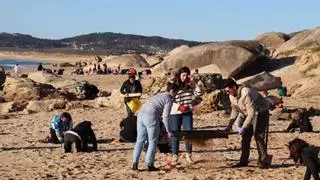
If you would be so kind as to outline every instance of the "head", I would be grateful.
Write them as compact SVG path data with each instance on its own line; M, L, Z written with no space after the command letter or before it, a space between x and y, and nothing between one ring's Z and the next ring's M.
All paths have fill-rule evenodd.
M226 93L235 97L237 97L238 93L237 95L238 86L239 87L237 83L233 79L229 78L228 80L227 78L225 85L224 83L223 88Z
M179 88L175 83L168 82L167 84L167 88L166 91L170 93L173 97L176 96L177 92L178 92Z
M174 83L180 87L185 87L190 81L190 69L188 67L184 66L185 67L180 68L176 74L175 75L174 79Z
M130 83L132 83L132 85L135 81L135 76L130 74L128 80L129 78Z
M197 69L195 69L195 73L199 73L199 70Z
M64 122L69 122L71 119L72 121L71 114L67 112L63 112L60 117L62 118L60 119Z
M289 158L292 158L293 159L295 163L302 163L301 158L300 160L300 155L301 149L302 149L309 146L309 144L305 141L301 139L297 138L295 138L295 139L289 142L288 148L290 152L290 154Z

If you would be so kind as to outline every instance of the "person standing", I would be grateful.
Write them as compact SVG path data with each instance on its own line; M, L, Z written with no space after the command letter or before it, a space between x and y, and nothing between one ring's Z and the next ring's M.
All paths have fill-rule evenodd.
M169 120L170 118L170 123L172 131L181 131L181 125L183 128L183 130L193 130L193 115L192 111L193 107L193 100L194 96L200 96L203 92L200 86L195 84L191 82L190 75L190 69L187 67L181 67L175 75L173 83L177 84L179 90L177 94L174 98L174 103L171 110ZM173 156L171 161L175 163L178 161L179 145L179 140L177 137L173 136L171 139L172 150ZM186 161L189 163L194 163L191 156L192 150L192 144L186 141L185 144L187 154L186 155Z
M18 78L21 74L21 68L17 63L14 67L14 69L13 69L15 77Z
M145 160L147 164L148 171L155 171L160 170L154 166L154 162L156 151L157 144L159 139L160 128L160 124L161 118L164 125L168 134L169 138L173 136L169 125L169 116L173 101L172 99L175 95L178 90L177 86L172 83L167 83L167 92L159 93L149 99L141 108L138 113L137 120L137 137L136 142L133 153L133 161L132 170L138 170L138 164L141 153L146 141L148 141L148 146Z
M258 165L261 168L266 168L270 167L271 157L267 153L267 138L266 138L268 131L267 131L269 124L269 107L267 102L265 98L255 90L251 88L246 87L239 85L232 79L228 79L223 88L229 95L230 100L232 109L230 117L229 124L226 130L230 131L236 119L240 113L244 116L244 120L243 125L239 128L239 133L242 137L241 144L241 153L240 162L234 165L233 167L243 167L248 166L248 161L250 153L250 145L252 136L254 136L257 146L259 156Z
M120 93L126 95L124 94L137 93L142 93L142 88L141 83L137 80L135 79L136 73L136 71L133 71L133 70L129 72L128 80L125 81L122 85L120 89ZM127 104L129 102L134 98L137 98L135 97L124 97L124 101L127 113L127 117L133 116L134 114L131 110ZM138 98L140 98L139 96Z

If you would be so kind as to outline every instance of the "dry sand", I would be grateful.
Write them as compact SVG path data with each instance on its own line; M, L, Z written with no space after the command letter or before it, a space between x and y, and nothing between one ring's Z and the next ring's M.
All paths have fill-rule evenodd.
M263 170L256 167L258 156L254 140L251 145L250 167L234 169L229 167L238 161L240 154L240 136L236 134L230 135L229 139L213 139L207 147L194 146L193 158L197 162L192 165L186 163L183 157L179 158L181 163L174 169L165 169L165 162L169 155L156 153L156 165L162 169L158 172L147 172L143 161L146 154L142 153L139 172L132 171L130 167L132 162L133 143L120 143L111 139L118 139L120 121L125 115L125 109L107 108L98 108L94 109L74 109L70 111L76 124L84 120L92 120L93 128L99 141L98 147L99 151L91 153L77 153L65 154L60 145L42 143L38 140L43 140L49 133L49 123L53 116L63 111L43 112L29 115L21 114L11 114L9 119L0 119L0 156L1 160L0 169L0 179L242 179L303 179L305 167L295 167L292 160L287 160L288 154L286 143L296 137L302 138L315 145L319 145L320 117L314 117L312 122L316 133L283 133L289 123L288 121L278 121L273 119L270 121L269 154L273 155L273 165L271 169ZM105 90L119 89L126 76L109 76L100 75L78 76L64 75L66 79L86 80L97 85L100 89ZM226 119L218 116L218 112L194 117L194 127L201 129L221 129L228 123ZM286 105L293 106L320 108L320 96L307 99L284 98ZM183 143L180 149L184 149Z
M250 167L234 169L230 168L231 164L236 163L240 155L240 136L236 134L231 135L228 139L216 139L211 141L209 146L205 147L195 146L193 155L196 163L192 165L187 164L182 156L180 160L181 164L173 169L165 169L164 164L169 155L156 153L156 166L160 166L161 171L148 173L143 162L145 153L142 153L139 173L131 170L133 143L120 143L110 140L113 138L117 140L119 131L119 123L125 115L124 109L106 108L99 108L95 109L75 109L71 111L75 124L83 120L91 120L98 140L103 141L98 146L99 151L91 153L79 153L65 154L60 145L46 144L38 142L48 135L49 122L55 114L61 113L61 111L49 112L43 112L29 115L19 114L12 114L9 119L0 119L0 155L1 159L0 172L0 179L302 179L304 172L304 167L295 167L292 160L286 160L289 152L284 144L296 137L302 138L315 145L319 145L320 117L313 118L314 130L318 133L286 133L282 132L290 122L270 120L269 152L273 157L273 165L271 169L263 170L256 167L258 155L253 141L251 145ZM216 116L218 113L195 116L194 127L202 129L218 129L227 124L227 119ZM110 77L98 75L94 76L76 76L89 79L86 80L96 80L101 89L111 89L118 88L125 77L117 76ZM311 106L319 108L320 97L309 100L305 99L285 99L288 105Z

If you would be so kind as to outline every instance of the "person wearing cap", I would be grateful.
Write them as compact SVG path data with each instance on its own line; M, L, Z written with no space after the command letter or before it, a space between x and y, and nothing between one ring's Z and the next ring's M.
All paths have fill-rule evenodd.
M142 93L142 88L141 83L137 80L135 78L136 74L136 70L135 69L131 69L129 72L128 80L125 81L122 85L120 89L120 93L123 94L138 93ZM124 97L124 101L126 108L127 113L127 117L133 116L134 114L131 110L127 104L129 102L134 98L137 98L135 97ZM139 96L138 98L140 98Z
M229 124L226 130L230 132L235 121L237 117L240 113L244 115L244 121L242 125L239 130L239 135L243 136L242 137L241 144L241 155L240 162L234 165L233 167L243 167L248 166L248 161L250 153L250 145L252 136L254 136L257 145L258 155L259 153L258 166L261 168L266 168L270 167L271 156L267 155L267 140L265 141L267 134L267 128L269 124L269 106L265 98L255 90L251 88L246 87L239 85L232 79L228 79L226 83L222 87L229 96L231 104L232 111L231 112Z

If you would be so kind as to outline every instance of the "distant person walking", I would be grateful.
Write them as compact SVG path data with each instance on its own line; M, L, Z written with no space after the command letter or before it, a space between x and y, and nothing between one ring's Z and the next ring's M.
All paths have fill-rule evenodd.
M14 70L14 75L16 78L20 77L21 73L21 68L17 63L14 67L13 72Z

